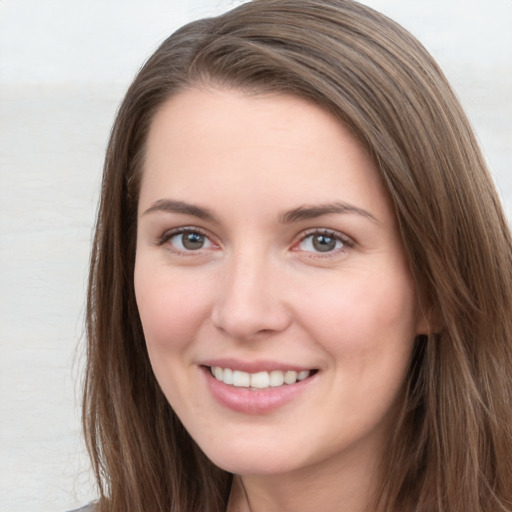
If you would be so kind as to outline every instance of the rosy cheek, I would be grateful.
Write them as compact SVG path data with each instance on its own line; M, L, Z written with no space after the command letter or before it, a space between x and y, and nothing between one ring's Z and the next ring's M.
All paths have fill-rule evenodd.
M365 277L354 273L353 277L349 275L342 281L334 284L324 283L324 286L312 288L301 307L303 320L308 324L310 330L315 331L325 344L330 345L330 351L335 353L346 352L352 354L376 349L379 345L386 346L390 339L396 339L398 344L408 343L409 338L413 339L413 326L410 320L413 316L415 300L413 284L406 279L399 283L385 275L375 272Z
M182 282L177 278L172 279L161 273L147 273L142 271L135 275L135 284L137 303L147 343L149 348L175 350L185 345L193 338L193 334L204 318L207 300L205 290L194 285L194 283Z

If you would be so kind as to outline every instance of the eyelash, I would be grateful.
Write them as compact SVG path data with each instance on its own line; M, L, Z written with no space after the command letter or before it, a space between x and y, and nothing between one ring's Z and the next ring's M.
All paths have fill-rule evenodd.
M306 253L315 258L328 258L340 253L344 253L355 246L355 242L347 236L339 232L326 229L312 229L303 234L297 243L295 243L292 250L301 251L297 247L309 238L316 236L324 236L342 244L342 247L332 250L323 252L321 251L303 251Z
M355 242L347 236L335 231L324 229L311 229L302 235L299 240L292 245L292 251L299 252L298 246L311 237L318 236L324 236L342 244L342 247L324 252L320 251L301 251L310 254L310 257L321 258L326 258L331 257L336 254L343 253L355 246ZM208 240L211 244L216 245L205 231L199 228L190 226L178 228L165 232L157 241L155 245L162 246L170 241L174 237L185 233L198 234ZM169 243L171 247L171 251L180 255L185 255L190 256L199 254L204 249L191 250L181 250Z
M185 233L196 234L200 235L209 241L211 244L216 245L211 239L211 236L201 229L196 227L188 226L178 228L165 232L157 241L156 245L162 246L168 242L174 237ZM168 245L172 248L170 250L176 254L190 256L199 254L203 248L196 250L181 250L171 244Z

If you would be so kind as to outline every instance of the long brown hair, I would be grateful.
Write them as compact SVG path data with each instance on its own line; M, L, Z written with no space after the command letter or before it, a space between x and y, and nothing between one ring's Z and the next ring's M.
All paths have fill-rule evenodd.
M403 406L382 464L382 484L376 499L385 511L448 512L512 512L512 283L512 242L506 220L470 125L440 69L419 42L399 26L379 13L350 0L253 0L219 17L190 23L168 38L145 64L127 92L116 118L107 152L91 264L87 315L88 357L83 408L85 433L101 496L96 509L102 512L161 511L224 511L232 476L214 466L191 439L161 392L151 370L135 300L133 285L138 189L144 161L145 140L154 115L164 102L182 89L211 83L252 92L281 92L307 98L333 113L355 134L374 159L392 199L407 256L424 309L431 322L430 334L418 337L404 389Z

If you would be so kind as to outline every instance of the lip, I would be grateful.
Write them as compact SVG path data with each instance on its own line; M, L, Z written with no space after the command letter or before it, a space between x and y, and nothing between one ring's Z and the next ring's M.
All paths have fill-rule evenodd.
M229 385L217 380L210 372L210 366L217 366L255 373L259 371L267 371L287 369L298 371L304 370L306 368L278 364L274 365L250 363L244 365L230 363L225 360L216 360L216 364L201 366L202 372L209 390L214 399L222 406L235 412L252 415L270 413L290 403L314 384L317 380L318 372L303 380L293 384L259 390L236 387ZM243 368L252 368L249 371Z

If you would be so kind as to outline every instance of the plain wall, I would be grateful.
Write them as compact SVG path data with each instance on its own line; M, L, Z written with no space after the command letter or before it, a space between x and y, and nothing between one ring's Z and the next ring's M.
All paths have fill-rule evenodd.
M83 317L88 258L104 150L114 113L135 71L165 37L189 19L215 14L238 2L201 0L0 0L0 451L0 512L34 511L49 512L63 511L90 501L95 495L80 436L79 411L80 382L83 363ZM433 0L426 2L403 0L369 0L362 2L390 15L414 33L435 56L452 82L473 123L510 216L512 209L512 38L512 0Z

